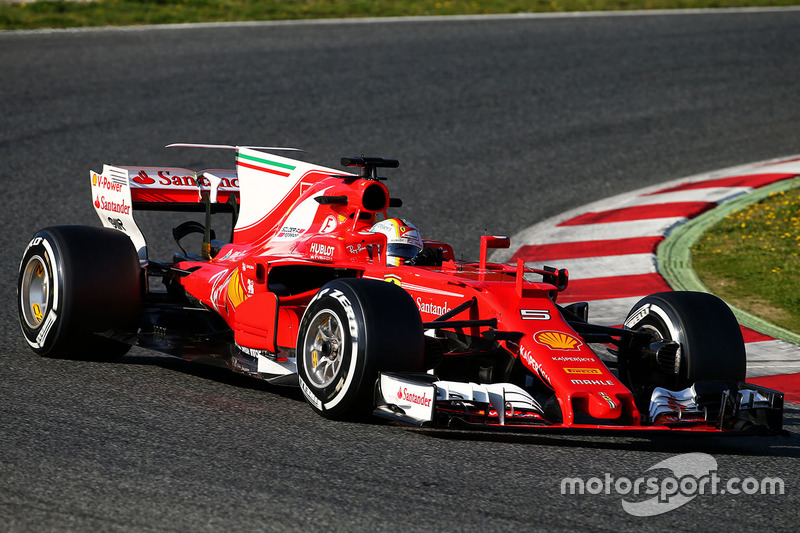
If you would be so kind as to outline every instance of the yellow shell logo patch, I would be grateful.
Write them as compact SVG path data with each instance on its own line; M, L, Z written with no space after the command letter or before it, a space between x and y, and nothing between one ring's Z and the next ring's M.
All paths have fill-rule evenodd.
M241 284L238 270L235 270L232 275L229 282L227 294L230 301L234 308L241 304L245 297L244 291Z
M582 341L576 337L566 333L553 331L543 331L534 335L534 340L539 343L548 347L554 350L566 350L577 351L582 344Z

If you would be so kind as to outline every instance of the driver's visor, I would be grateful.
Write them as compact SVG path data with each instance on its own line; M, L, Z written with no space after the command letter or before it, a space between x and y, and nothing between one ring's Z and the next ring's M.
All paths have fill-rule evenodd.
M387 248L387 256L392 257L399 257L407 260L412 258L416 256L419 252L420 248L416 246L408 244L389 244Z

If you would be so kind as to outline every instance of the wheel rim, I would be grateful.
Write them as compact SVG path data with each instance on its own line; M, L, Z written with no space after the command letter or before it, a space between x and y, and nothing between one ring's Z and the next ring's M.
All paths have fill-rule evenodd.
M35 329L39 327L47 314L50 288L49 279L44 261L39 255L30 258L24 267L20 292L22 315L28 327Z
M678 385L678 374L665 374L663 368L653 368L651 363L640 362L627 366L626 372L628 385L633 393L638 396L649 405L649 397L654 386L666 387L672 389ZM682 342L678 331L667 315L656 306L652 306L650 314L636 325L635 330L641 332L648 332L651 336L651 342L668 341ZM677 356L680 357L683 348L679 348Z
M663 340L673 340L668 337L671 337L667 331L665 335L665 331L654 325L649 324L645 324L638 328L637 327L637 331L646 331L650 333L653 338L653 342L657 342Z
M303 360L307 375L314 385L320 388L328 386L337 376L342 362L344 347L344 331L337 315L331 311L323 310L316 314L310 324L304 340Z

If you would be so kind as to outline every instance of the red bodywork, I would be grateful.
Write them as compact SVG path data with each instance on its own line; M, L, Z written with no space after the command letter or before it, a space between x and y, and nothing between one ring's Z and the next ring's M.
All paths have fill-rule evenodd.
M441 263L434 266L386 266L386 236L369 232L374 223L389 216L386 210L395 203L384 184L367 170L360 176L311 165L251 149L238 148L236 172L214 171L196 174L178 169L115 167L128 173L133 208L152 208L158 204L199 206L230 205L241 211L230 243L221 247L211 258L179 261L172 267L184 274L174 279L188 294L224 319L239 347L271 354L278 363L294 356L302 314L331 271L338 276L371 278L395 284L406 290L417 305L423 323L432 323L446 314L448 321L469 321L467 326L450 329L472 339L497 338L495 346L513 355L544 387L552 389L564 419L550 423L538 413L506 412L505 420L515 420L518 425L585 428L643 429L642 418L631 393L568 322L557 305L558 293L568 286L567 272L528 270L520 259L516 265L495 264L486 261L490 249L510 246L508 237L483 236L477 262L459 262L450 245L428 239L424 246L441 250ZM682 428L689 431L716 431L713 424L698 421ZM469 417L495 419L497 411L473 409ZM543 281L529 280L531 275L541 276ZM647 424L650 429L668 429Z
M230 326L239 345L280 354L294 349L297 342L297 328L306 306L316 292L316 288L297 294L279 296L269 290L267 282L274 268L308 265L354 270L357 276L381 280L401 285L418 305L423 322L430 322L461 304L475 298L477 303L451 319L476 320L497 319L497 330L525 333L518 342L500 341L504 348L516 355L533 374L539 376L555 390L567 425L573 424L575 407L598 419L615 420L624 413L636 425L640 419L631 394L563 318L555 305L558 289L553 284L530 282L523 278L523 267L487 263L486 257L490 247L508 247L508 237L483 237L479 263L456 263L451 246L428 240L424 245L443 249L442 267L386 266L384 235L368 233L378 214L385 217L390 197L385 184L373 180L333 177L328 173L316 172L305 176L273 212L257 225L236 231L233 243L222 248L209 262L184 261L175 266L185 270L197 269L181 280L183 287L204 304L216 310ZM320 205L309 228L297 239L276 241L292 213L291 207L321 195L347 198L346 204ZM486 327L472 327L466 333L479 338ZM371 196L372 205L365 206L365 196Z

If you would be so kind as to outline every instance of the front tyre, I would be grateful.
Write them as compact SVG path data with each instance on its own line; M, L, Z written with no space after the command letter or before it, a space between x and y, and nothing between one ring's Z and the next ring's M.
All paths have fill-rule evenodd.
M17 289L17 299L20 324L24 337L34 352L47 357L91 359L115 359L129 350L128 344L93 335L98 332L114 331L131 331L135 328L141 305L140 274L138 255L130 239L121 232L105 228L77 226L58 226L43 229L36 234L24 252L19 271Z
M680 390L702 380L738 382L744 381L746 372L746 354L740 327L730 308L719 298L708 293L676 291L653 294L642 299L631 309L625 322L626 328L649 333L653 342L676 341L680 346L674 355L677 365L657 364L644 358L638 360L635 354L625 354L620 360L620 376L635 395L648 397L653 388L659 386L674 390Z
M338 419L364 416L372 411L374 388L379 371L419 372L424 368L424 337L419 312L409 294L395 285L381 281L362 279L335 280L325 285L308 305L300 324L296 356L299 382L304 395L313 409L327 418Z

